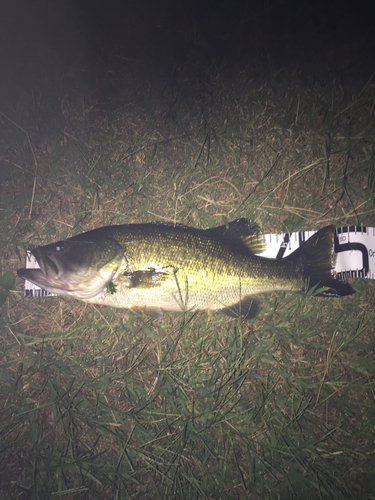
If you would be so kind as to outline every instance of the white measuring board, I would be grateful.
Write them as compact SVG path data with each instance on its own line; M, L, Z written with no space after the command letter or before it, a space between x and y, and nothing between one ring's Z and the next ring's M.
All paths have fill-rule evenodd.
M335 236L334 250L337 255L335 270L337 279L360 278L375 279L375 228L371 227L357 226L348 226L336 229ZM264 240L267 246L266 251L259 255L269 258L282 258L287 256L300 247L302 243L308 240L316 231L305 231L301 232L297 232L277 234L268 234L260 235ZM24 291L24 296L54 296L26 280ZM26 268L39 268L34 256L27 250L26 261Z

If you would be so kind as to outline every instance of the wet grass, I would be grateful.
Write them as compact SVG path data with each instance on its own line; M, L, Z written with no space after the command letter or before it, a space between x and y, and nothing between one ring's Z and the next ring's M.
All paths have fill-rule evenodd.
M255 321L243 323L214 314L167 315L158 321L124 311L87 305L58 298L23 299L21 281L10 276L23 266L25 246L30 243L47 243L107 224L168 220L206 228L243 216L257 221L266 232L320 228L329 223L374 225L374 89L371 80L354 89L337 79L306 82L288 70L253 79L250 69L228 75L216 68L183 67L172 84L164 75L142 75L143 81L128 62L115 74L118 81L129 74L123 97L105 102L95 97L96 86L80 88L81 95L61 101L61 115L47 128L45 120L54 110L41 100L38 114L25 104L25 93L19 96L17 113L10 108L2 113L1 243L0 452L0 489L2 498L137 499L374 498L374 283L364 280L355 280L356 296L338 301L283 293L265 295L263 311Z

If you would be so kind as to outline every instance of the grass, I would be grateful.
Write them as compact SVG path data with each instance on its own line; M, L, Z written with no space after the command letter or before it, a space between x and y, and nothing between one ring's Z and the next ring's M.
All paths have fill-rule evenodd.
M50 72L51 93L45 96L37 81L27 82L0 115L2 161L0 211L1 237L0 488L1 498L132 499L374 498L374 286L373 281L355 280L356 296L341 300L280 293L263 296L264 309L256 320L244 323L214 314L167 314L160 321L122 311L55 298L23 299L23 282L11 278L24 262L24 248L30 243L44 244L107 224L168 220L206 228L243 216L258 221L265 233L319 228L328 225L363 224L374 228L374 86L368 78L355 86L328 72L324 78L303 77L288 68L264 72L249 66L227 72L225 66L188 62L177 72L148 72L140 61L123 59L100 83L81 80L67 71L58 86ZM69 77L77 82L77 92L67 92Z
M267 303L275 312L262 314L257 328L226 320L216 321L196 316L167 318L160 323L133 316L125 317L115 310L91 311L84 321L78 318L67 328L38 335L38 325L34 325L35 332L8 336L13 342L3 355L2 390L7 404L3 412L1 453L7 464L7 481L3 481L4 494L27 487L29 496L79 495L92 497L185 498L240 498L244 495L267 498L308 495L312 498L361 494L371 487L373 408L371 342L367 337L370 322L365 313L353 318L346 308L329 303L321 315L317 310L317 299L274 296ZM9 350L21 357L23 361L9 360ZM52 316L59 306L51 304ZM24 468L19 472L20 460Z

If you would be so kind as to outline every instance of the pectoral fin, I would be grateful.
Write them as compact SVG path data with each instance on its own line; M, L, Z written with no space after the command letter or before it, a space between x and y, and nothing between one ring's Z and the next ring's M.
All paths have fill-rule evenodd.
M137 314L141 314L143 313L149 316L154 319L159 319L163 318L164 314L163 310L159 307L153 306L133 306L133 307L129 309Z

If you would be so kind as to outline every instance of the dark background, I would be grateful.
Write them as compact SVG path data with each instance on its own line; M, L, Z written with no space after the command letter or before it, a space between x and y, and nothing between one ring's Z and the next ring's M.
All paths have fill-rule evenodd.
M58 80L61 75L74 70L72 85L82 80L91 81L106 72L114 72L129 59L145 64L150 72L171 72L190 62L206 65L214 63L220 68L251 67L256 74L288 68L323 78L328 71L356 80L368 79L374 71L374 31L375 3L369 0L345 3L341 1L312 2L304 0L266 1L182 0L108 0L49 1L43 0L6 0L1 3L0 30L0 104L7 105L15 99L20 85L24 88L27 80L31 88L37 83L50 82L51 74Z

